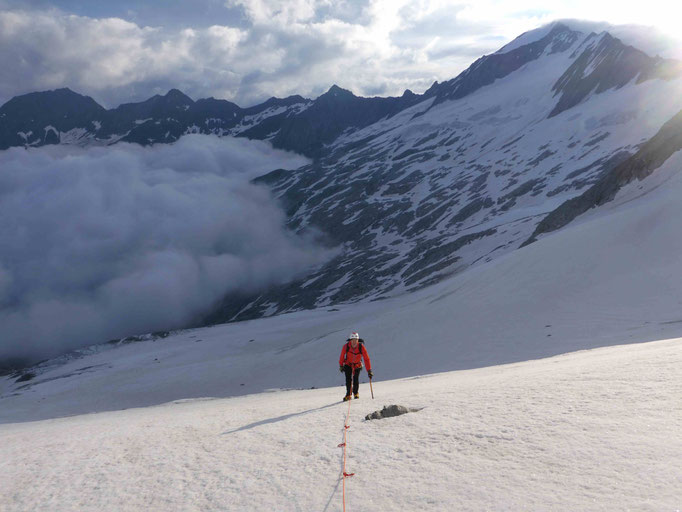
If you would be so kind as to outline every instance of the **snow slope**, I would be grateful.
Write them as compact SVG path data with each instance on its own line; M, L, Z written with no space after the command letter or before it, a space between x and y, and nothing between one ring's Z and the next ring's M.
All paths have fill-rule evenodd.
M528 360L592 347L676 337L682 334L682 239L679 235L679 220L682 216L682 152L677 152L648 179L623 187L615 201L581 216L565 229L540 239L535 243L415 293L391 299L288 314L270 318L178 332L167 337L126 344L98 346L67 362L48 362L35 369L35 378L17 383L17 376L0 378L0 422L21 421L163 403L180 398L235 396L277 388L305 388L335 385L339 378L336 367L341 346L349 330L358 330L367 341L377 378L381 380Z
M682 350L682 339L643 344L604 348L537 361L386 382L375 382L376 399L371 401L366 384L361 387L361 400L351 401L347 470L356 474L346 481L346 511L462 510L679 510L682 506L682 444L679 440ZM0 425L0 509L7 512L30 510L134 511L143 510L215 510L342 511L341 470L343 429L347 406L339 402L342 387L325 389L275 392L226 399L178 401L159 406L30 423ZM394 402L422 410L399 417L364 422L364 415Z

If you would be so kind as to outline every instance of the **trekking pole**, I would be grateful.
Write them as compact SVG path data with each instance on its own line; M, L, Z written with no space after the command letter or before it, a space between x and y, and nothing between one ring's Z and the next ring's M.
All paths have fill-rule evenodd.
M372 384L372 379L371 378L369 379L371 394L373 400L374 398Z

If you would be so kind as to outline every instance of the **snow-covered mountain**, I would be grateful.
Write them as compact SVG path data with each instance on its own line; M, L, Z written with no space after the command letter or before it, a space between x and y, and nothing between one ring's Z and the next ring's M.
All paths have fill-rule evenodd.
M288 211L291 229L305 231L314 225L346 250L314 274L256 298L246 306L243 298L227 300L211 321L256 317L288 310L324 306L342 302L381 298L421 288L480 262L488 261L514 250L535 237L567 209L553 211L602 181L624 184L628 179L612 179L624 169L639 168L644 153L655 153L658 164L680 145L671 144L666 155L659 154L657 142L646 143L682 106L680 63L647 56L607 34L582 33L557 23L539 39L524 38L482 58L453 80L432 86L418 103L365 128L341 135L315 163L294 171L276 171L258 180L270 186ZM597 203L584 199L584 210ZM675 122L663 131L680 130Z
M680 508L681 450L676 438L682 413L679 406L682 321L682 239L679 235L682 212L682 83L675 63L647 56L606 34L588 34L555 25L523 36L422 96L391 99L364 118L348 115L306 147L317 156L312 164L293 171L277 170L256 180L272 188L286 209L292 230L319 231L346 251L305 279L255 297L230 297L209 322L295 310L267 318L130 337L96 345L0 377L0 502L8 509L185 509L341 510L345 498L350 510L617 509L674 510ZM303 134L340 102L368 107L375 104L333 87L322 102L300 111L272 105L252 114L251 130L280 140L310 142ZM363 381L360 399L341 405L342 377L336 368L340 349L350 329L361 332L373 360L375 401ZM363 422L364 415L394 402L414 409L408 416ZM171 92L166 98L179 113L193 111L198 103ZM86 99L81 104L83 116L103 124L104 110ZM132 122L159 114L151 104L127 113ZM66 121L49 132L63 144L69 113ZM350 435L348 460L341 450L344 431ZM238 110L237 132L251 121ZM342 480L346 462L354 478Z
M156 143L171 143L186 133L210 133L220 135L238 135L253 129L274 117L278 119L305 109L311 102L299 96L282 99L273 98L260 105L244 109L231 102L211 98L194 101L177 89L173 89L163 96L157 95L143 102L123 104L114 109L106 110L90 98L65 88L52 91L32 93L13 98L0 108L0 149L18 146L37 147L49 144L77 144L85 146L96 144L112 144L118 142L132 142L144 145Z
M312 101L297 95L281 99L274 97L259 105L243 108L228 101L211 98L194 101L175 88L163 96L157 95L143 102L124 104L108 111L89 98L65 88L52 91L32 93L13 98L0 108L0 150L12 147L38 147L51 144L106 145L122 142L131 142L143 145L176 142L181 135L197 133L224 136L240 136L261 140L269 140L274 147L293 151L312 157L319 155L324 145L331 142L346 129L363 127L415 103L420 97L407 90L401 98L362 98L333 85L328 92Z
M407 91L401 98L360 98L336 86L314 101L295 96L244 109L227 101L211 99L194 101L176 90L143 102L106 110L90 99L65 89L16 97L0 109L0 147L69 143L99 145L125 141L144 144L171 142L188 132L267 139L275 146L314 157L313 163L292 171L276 170L255 180L271 189L286 211L291 230L312 234L322 243L342 249L333 260L301 279L254 295L231 295L194 325L203 325L360 301L366 302L412 292L509 253L570 221L577 215L612 198L621 186L654 170L679 148L679 122L671 118L682 109L682 69L679 62L650 56L604 32L597 34L578 31L560 22L523 35L491 55L481 57L455 79L436 84L420 96Z

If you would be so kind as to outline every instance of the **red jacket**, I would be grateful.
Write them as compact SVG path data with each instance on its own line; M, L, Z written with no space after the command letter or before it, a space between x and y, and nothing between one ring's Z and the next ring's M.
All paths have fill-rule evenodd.
M341 353L339 361L339 366L347 365L353 368L362 368L362 360L363 358L368 371L371 370L371 364L369 356L364 346L364 343L359 342L357 347L353 348L349 340L343 347Z

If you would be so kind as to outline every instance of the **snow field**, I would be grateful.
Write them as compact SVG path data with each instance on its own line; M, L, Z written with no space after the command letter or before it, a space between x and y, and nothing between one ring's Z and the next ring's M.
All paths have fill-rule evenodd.
M677 153L648 179L625 186L614 202L585 214L564 229L490 263L474 267L430 288L392 299L287 314L270 318L172 333L168 338L113 347L47 369L28 382L16 382L17 378L0 377L0 423L28 421L109 410L156 405L183 398L218 397L252 394L271 389L301 389L329 387L338 382L337 362L343 341L351 329L365 337L377 378L384 380L530 360L593 347L680 337L682 329L682 240L679 236L682 152Z
M374 383L376 400L370 400L368 384L361 384L361 399L351 403L348 471L357 473L347 481L347 510L679 510L682 506L682 445L678 432L682 420L681 339L603 348L534 361ZM347 405L340 402L344 388L263 393L233 398L178 401L159 406L0 426L0 510L10 512L28 510L218 510L341 511L342 436ZM423 410L394 418L364 422L364 415L393 402Z

